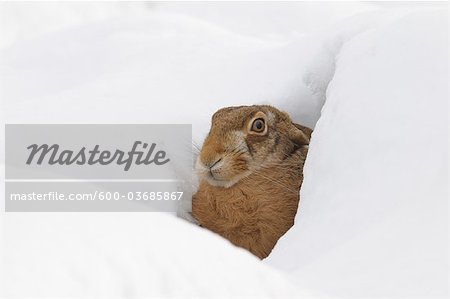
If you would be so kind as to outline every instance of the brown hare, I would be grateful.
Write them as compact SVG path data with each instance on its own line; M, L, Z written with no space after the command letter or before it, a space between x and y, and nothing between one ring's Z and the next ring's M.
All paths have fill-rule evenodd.
M200 180L199 188L192 201L192 213L200 225L226 238L236 245L246 249L262 259L268 256L278 240L293 225L299 201L299 191L303 178L303 169L312 130L294 123L287 114L271 106L259 105L222 108L212 116L212 126L198 157L196 167Z

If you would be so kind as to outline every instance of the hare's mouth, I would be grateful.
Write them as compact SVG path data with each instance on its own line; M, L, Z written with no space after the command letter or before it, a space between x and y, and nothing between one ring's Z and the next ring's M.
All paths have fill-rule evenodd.
M211 171L210 169L206 171L204 170L200 170L199 173L200 177L206 181L209 184L213 186L219 187L228 188L232 186L238 182L241 178L240 176L227 177L225 178L221 172L217 171Z
M206 181L211 185L215 186L224 187L226 188L231 186L230 181L228 180L218 178L211 172L209 172L205 177Z
M207 182L211 185L213 186L227 188L231 187L237 183L240 179L241 178L224 179L218 178L212 174L210 173L204 177Z
M224 178L221 173L208 171L207 173L203 173L202 178L211 185L214 186L226 188L229 188L233 186L249 175L249 171L238 174L231 177L228 177Z
M231 170L229 165L229 161L225 161L222 158L210 163L204 163L199 159L197 160L196 167L196 171L200 178L204 180L208 183L213 186L228 188L235 184L241 179L247 175L246 173L235 173Z

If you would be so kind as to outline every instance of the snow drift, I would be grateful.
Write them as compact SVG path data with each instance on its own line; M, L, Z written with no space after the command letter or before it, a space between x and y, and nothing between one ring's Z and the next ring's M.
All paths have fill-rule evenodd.
M448 248L447 212L448 198L448 126L447 122L448 82L447 15L446 11L427 11L408 15L385 23L355 37L343 46L336 63L336 70L327 92L327 99L314 133L304 173L305 178L301 193L301 202L294 226L277 245L267 262L292 274L292 278L302 285L344 298L355 297L443 297L447 294Z

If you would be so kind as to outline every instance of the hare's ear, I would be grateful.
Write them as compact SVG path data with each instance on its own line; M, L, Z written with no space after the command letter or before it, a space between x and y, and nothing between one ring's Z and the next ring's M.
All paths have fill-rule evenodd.
M288 135L289 139L299 146L309 145L311 134L312 134L312 130L308 128L298 124L292 123L292 126L290 126L290 130L288 130Z

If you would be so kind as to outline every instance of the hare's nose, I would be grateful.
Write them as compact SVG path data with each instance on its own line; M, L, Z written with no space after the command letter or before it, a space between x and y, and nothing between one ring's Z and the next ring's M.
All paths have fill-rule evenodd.
M207 164L206 166L209 167L210 170L212 170L214 166L216 166L220 161L221 163L222 158L218 158L218 159L214 161Z

